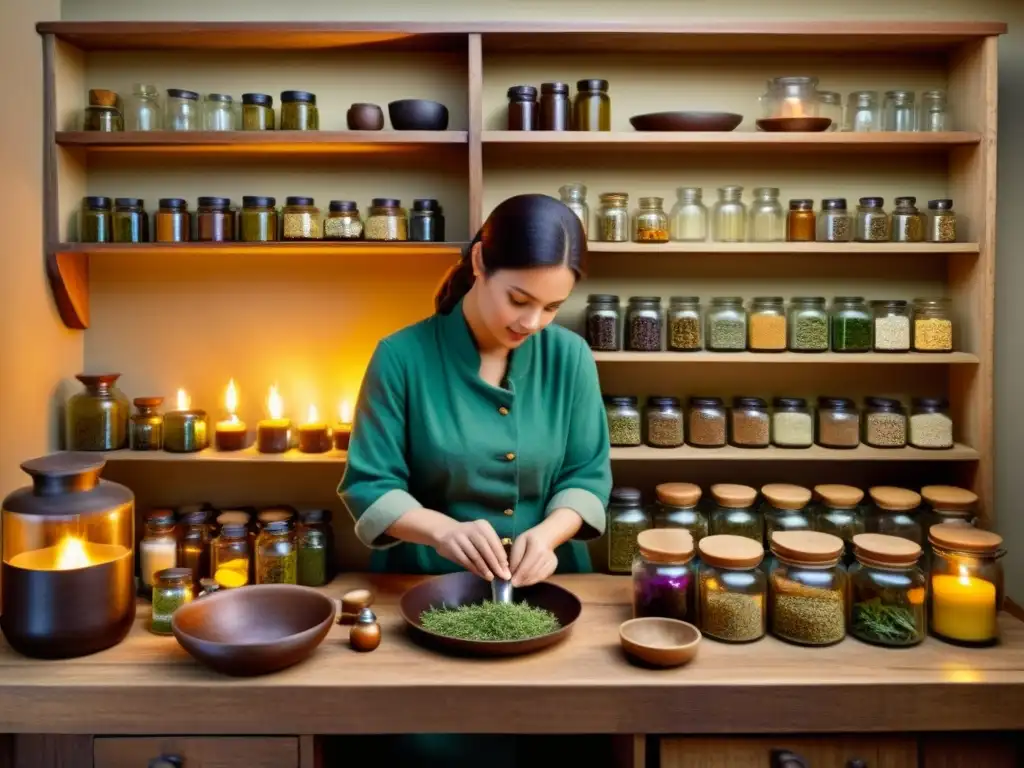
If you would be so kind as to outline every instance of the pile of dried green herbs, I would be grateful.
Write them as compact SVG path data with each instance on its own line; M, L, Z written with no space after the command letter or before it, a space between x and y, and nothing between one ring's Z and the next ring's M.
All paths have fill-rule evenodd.
M527 639L552 633L561 628L558 619L550 611L522 603L498 603L486 601L482 603L451 608L445 606L425 610L420 617L422 627L431 632L451 638L478 641L510 641Z

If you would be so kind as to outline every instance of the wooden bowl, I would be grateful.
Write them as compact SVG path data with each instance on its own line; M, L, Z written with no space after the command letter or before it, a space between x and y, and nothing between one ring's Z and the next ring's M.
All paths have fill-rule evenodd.
M172 620L172 630L180 645L194 658L221 673L239 676L263 675L285 669L307 658L324 639L334 623L336 608L335 601L311 588L292 585L256 585L221 591L198 599L175 611Z
M491 585L470 572L461 572L439 576L410 589L401 597L400 610L414 639L433 648L458 655L493 657L521 655L537 651L555 644L567 638L582 610L581 602L574 594L559 586L546 582L515 590L514 599L551 611L559 621L560 628L553 633L523 640L507 641L476 641L451 638L431 632L423 628L420 619L422 613L432 607L454 607L480 603L491 598Z
M776 118L760 119L756 121L756 125L761 131L770 132L824 132L831 126L832 122L831 118L813 117L803 117L801 118Z
M696 655L703 634L694 625L680 620L665 618L646 617L629 620L620 625L619 634L622 647L629 656L647 665L664 668L681 666L691 661Z
M725 132L733 131L743 120L743 116L735 113L707 111L671 111L637 115L630 118L630 122L636 131L657 131L661 132L682 131L702 131Z
M376 131L382 130L384 126L384 116L381 108L378 104L364 103L353 103L349 108L346 114L348 129L353 130Z

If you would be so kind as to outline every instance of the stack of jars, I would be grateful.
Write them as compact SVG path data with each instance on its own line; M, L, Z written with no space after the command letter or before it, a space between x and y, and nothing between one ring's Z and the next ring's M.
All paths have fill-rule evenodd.
M598 79L585 79L577 81L575 98L570 102L570 85L564 82L547 82L541 84L539 100L537 88L531 85L518 85L510 87L507 92L508 102L507 129L511 131L568 131L611 131L611 105L608 80Z

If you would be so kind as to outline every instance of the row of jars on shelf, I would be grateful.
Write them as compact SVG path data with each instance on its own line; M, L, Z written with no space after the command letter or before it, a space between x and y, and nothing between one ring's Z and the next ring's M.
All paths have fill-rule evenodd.
M373 198L364 221L355 200L332 200L324 216L312 197L289 196L281 209L274 197L244 196L239 210L228 197L199 197L195 213L189 211L187 199L163 198L153 216L152 226L142 198L83 197L79 218L79 241L94 243L265 242L300 240L391 241L444 242L445 222L442 207L436 199L416 199L408 213L397 198Z
M749 208L743 201L743 186L727 185L718 189L718 198L710 212L703 202L703 190L699 187L679 187L678 200L667 215L664 209L664 197L639 197L639 207L630 215L628 194L618 192L601 194L594 227L590 228L590 212L586 199L587 187L579 182L562 186L559 191L561 201L576 213L590 239L603 242L663 243L668 242L704 242L710 237L713 242L923 242L948 243L957 241L957 216L951 199L930 200L925 213L917 207L917 198L912 196L895 197L892 213L886 212L883 197L860 197L856 212L849 212L846 198L825 198L816 214L812 199L790 199L788 212L782 208L779 188L759 187L753 190L754 200Z
M568 83L558 81L541 83L538 101L538 89L531 85L516 85L508 88L507 128L511 131L534 131L538 130L555 131L611 131L611 105L608 80L599 79L584 79L577 81L575 98L570 101L570 87Z
M754 297L746 309L742 297L713 297L703 316L699 297L672 297L666 314L660 297L630 297L624 314L618 296L609 294L590 294L585 314L585 336L592 350L653 352L663 350L685 352L705 349L715 352L850 352L952 352L954 347L954 325L950 300L940 297L919 297L911 302L893 299L873 300L869 305L863 297L835 297L827 309L825 297L792 297L787 308L782 297Z
M895 449L910 446L933 450L951 449L954 445L954 428L946 398L913 397L910 414L898 398L866 397L862 412L851 398L819 397L816 409L812 409L803 397L775 397L770 411L767 400L757 397L734 397L730 409L719 397L690 397L684 412L680 398L672 396L650 396L641 414L637 396L606 395L604 399L610 442L613 447L635 447L643 444L658 448L675 448L686 444L699 448L720 448L728 445L753 449L773 446L789 449L806 449L815 444L830 449L853 449L862 443L871 447Z

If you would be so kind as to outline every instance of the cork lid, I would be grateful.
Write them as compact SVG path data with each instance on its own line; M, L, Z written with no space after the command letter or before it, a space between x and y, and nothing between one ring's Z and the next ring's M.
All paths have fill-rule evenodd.
M658 500L670 505L682 507L691 507L696 505L700 500L702 493L701 489L698 485L690 483L665 483L655 486L656 493Z
M219 525L239 525L248 526L250 518L249 514L243 511L230 510L223 512L217 516L216 521Z
M979 529L966 525L953 523L933 525L929 530L929 539L932 544L941 548L976 554L993 554L999 550L1003 543L1003 538L994 532Z
M138 397L134 398L133 403L137 408L155 408L160 406L164 402L164 398L160 396L152 396L148 397Z
M950 512L970 512L978 500L978 495L966 489L953 486L943 485L932 485L921 488L921 495L933 508Z
M257 518L260 524L267 525L277 522L285 522L290 521L293 517L291 511L281 508L269 508L263 510L258 513Z
M720 506L730 508L742 508L751 506L756 499L757 491L752 487L736 484L715 484L710 489L712 494Z
M906 511L915 509L921 504L921 496L917 493L908 489L889 486L876 486L869 489L870 496L879 508L891 511Z
M845 547L844 540L831 534L809 531L777 531L772 534L771 550L778 558L806 564L826 564L837 562Z
M853 486L838 484L819 484L814 487L814 491L823 501L831 506L843 508L853 507L859 504L863 499L864 491Z
M694 553L694 545L692 535L686 529L649 529L639 533L637 537L638 546L643 557L652 562L665 563L684 563L691 559Z
M729 569L747 569L756 567L761 563L764 553L763 549L759 542L744 536L728 535L724 534L703 537L697 545L703 562L714 567Z
M773 483L762 486L761 492L772 505L778 509L803 509L811 499L811 491L798 485L779 483Z
M904 538L882 534L866 533L853 536L854 552L858 561L883 565L902 566L912 566L917 562L922 553L921 547L916 543Z

